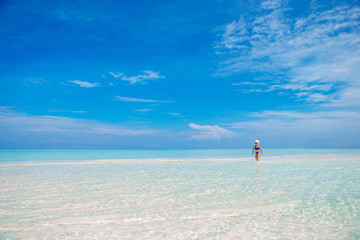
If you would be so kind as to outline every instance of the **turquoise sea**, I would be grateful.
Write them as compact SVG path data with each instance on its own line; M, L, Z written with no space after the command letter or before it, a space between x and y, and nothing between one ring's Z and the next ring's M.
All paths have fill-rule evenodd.
M0 155L0 239L360 239L360 149L265 149L259 166L251 155L251 149L211 150L10 150L2 149Z
M0 161L44 161L61 160L65 161L72 160L86 160L109 159L137 159L142 158L146 159L153 158L209 158L213 157L240 158L249 157L251 154L251 149L203 149L181 150L109 150L87 149L0 149ZM302 149L297 148L293 149L266 149L266 156L293 156L313 154L360 154L360 149Z

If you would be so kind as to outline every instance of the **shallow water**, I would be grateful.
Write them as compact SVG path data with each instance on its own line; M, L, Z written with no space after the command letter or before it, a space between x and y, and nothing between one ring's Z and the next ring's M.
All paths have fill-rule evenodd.
M360 239L360 154L300 154L302 155L262 157L260 166L256 166L254 158L201 158L117 159L82 161L77 160L61 161L17 161L0 163L0 239L181 239L340 239Z
M60 160L64 161L73 160L86 160L109 159L142 159L165 158L216 158L227 158L248 157L251 153L252 145L250 149L203 149L181 150L112 150L90 149L0 149L0 162L13 161L45 161ZM266 156L285 156L309 154L360 154L360 149L296 149L264 149Z

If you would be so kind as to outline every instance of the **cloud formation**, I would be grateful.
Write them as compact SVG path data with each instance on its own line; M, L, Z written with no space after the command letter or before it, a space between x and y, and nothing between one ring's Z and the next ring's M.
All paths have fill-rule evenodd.
M196 131L198 131L191 134L193 135L189 138L191 139L200 140L219 140L222 138L226 138L234 136L235 133L231 131L216 125L211 126L209 125L203 125L205 126L195 124L190 122L189 127Z
M85 88L91 88L100 86L100 83L93 83L84 81L76 80L70 80L72 81L68 81L78 86Z
M240 72L261 72L267 77L263 79L256 79L255 82L269 84L262 86L249 86L250 88L265 91L285 90L294 92L296 97L312 103L324 104L329 106L356 107L360 106L360 101L355 100L360 93L360 36L360 7L351 7L346 5L338 6L329 10L313 9L308 16L293 19L287 17L287 12L291 9L284 6L285 1L264 1L262 4L263 10L251 18L243 16L225 26L215 47L217 53L223 55L226 59L218 73L220 76Z
M134 98L127 97L121 96L115 96L119 101L130 102L137 102L154 103L170 103L173 101L164 101L148 99Z
M316 147L322 146L339 147L348 147L352 146L356 143L360 129L359 121L360 123L360 113L355 111L324 111L310 112L288 111L261 111L249 114L250 119L245 120L238 122L227 124L228 128L242 133L242 135L258 138L268 145L272 145L273 143L277 143L277 147L291 147L295 146L302 147L307 147L311 146Z
M87 111L83 111L79 110L81 111L71 110L49 110L47 111L52 112L57 113L55 112L59 113L63 112L72 113L87 113Z
M29 115L17 112L7 108L0 108L0 130L5 131L28 132L66 132L74 134L85 133L108 134L129 136L149 134L154 133L154 130L146 130L142 129L138 130L134 129L130 129L119 125L102 123L97 121L57 116L37 115Z
M89 147L93 146L98 147L130 147L134 144L143 144L144 147L149 143L148 138L154 138L154 135L159 135L161 131L156 129L149 129L141 127L132 127L123 125L103 123L95 120L82 119L58 116L38 115L30 115L22 113L6 108L0 108L0 136L0 147L14 147L37 148L41 147L70 148Z
M49 81L42 78L31 78L27 80L26 83L29 84L40 85L49 83Z
M174 117L181 117L182 114L177 112L166 112L166 114L167 114Z
M122 74L124 73L121 73L117 72L117 73L110 72L108 73L114 77L114 78L118 78L124 75Z
M132 111L141 112L147 112L155 110L153 109L135 109Z
M128 81L130 85L137 84L135 83L147 84L148 79L149 80L152 80L164 78L166 77L159 74L161 73L148 70L143 71L143 73L135 76L126 77L123 73L118 73L108 72L115 78L119 78L124 81Z

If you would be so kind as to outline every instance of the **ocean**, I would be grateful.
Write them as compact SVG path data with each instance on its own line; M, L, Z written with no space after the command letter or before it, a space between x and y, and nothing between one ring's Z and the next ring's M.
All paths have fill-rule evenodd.
M0 239L360 239L360 149L265 149L259 166L251 155L251 149L198 150L12 150L2 149L0 155Z

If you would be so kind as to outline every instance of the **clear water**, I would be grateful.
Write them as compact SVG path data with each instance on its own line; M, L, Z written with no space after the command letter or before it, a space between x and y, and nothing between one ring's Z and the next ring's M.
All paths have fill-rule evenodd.
M0 239L360 239L360 150L322 150L318 149L274 150L272 154L261 157L261 164L257 166L253 158L238 150L202 150L157 152L152 151L126 152L106 150L91 150L87 152L83 150L33 150L27 158L24 150L2 150L0 166ZM14 155L14 159L9 158L9 151ZM35 155L48 157L36 159ZM109 157L115 154L122 157Z
M183 150L104 150L92 149L94 150L82 149L79 150L75 149L0 149L0 162L11 161L37 161L62 160L66 161L71 160L85 160L108 159L137 159L141 158L145 159L154 158L200 158L223 157L248 157L251 153L251 149L205 149ZM309 154L360 154L360 149L266 149L265 152L266 156L283 156Z

